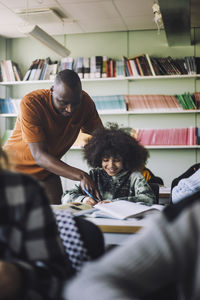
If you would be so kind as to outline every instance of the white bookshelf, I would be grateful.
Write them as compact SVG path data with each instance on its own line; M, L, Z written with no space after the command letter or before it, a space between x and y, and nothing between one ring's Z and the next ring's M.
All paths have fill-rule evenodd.
M17 114L9 113L2 113L1 115L0 113L0 117L11 118L17 117Z
M200 110L172 110L166 111L168 110L162 111L158 111L151 109L153 110L149 110L131 111L117 111L113 110L103 111L98 111L99 115L120 115L125 115L123 116L130 115L138 115L158 114L156 115L165 114L199 114L200 112ZM0 116L3 117L10 118L17 117L17 114L9 113L2 113Z
M180 127L188 127L189 122L186 120L191 120L193 124L197 124L198 117L200 110L177 110L175 109L171 110L153 109L151 110L136 110L132 111L116 110L109 110L99 111L99 112L104 124L108 121L122 123L124 127L139 128L144 128L141 120L145 119L145 123L151 128L156 128L155 123L159 127L162 120L166 119L165 123L163 123L161 127L172 127L174 120L179 119L181 120ZM80 80L85 84L87 84L87 89L83 88L91 95L95 95L95 91L97 90L100 96L102 91L106 95L108 90L110 95L113 90L113 94L134 94L136 85L144 86L153 84L154 80L159 80L163 84L166 79L169 86L176 79L179 85L181 82L177 80L183 80L183 88L188 85L194 87L197 81L200 77L200 73L193 75L173 75L151 76L129 77L82 79ZM194 164L198 159L198 153L200 146L196 145L186 146L177 145L171 146L164 146L146 146L150 153L151 158L149 168L153 170L158 169L162 162L163 157L167 155L169 160L180 159L179 165L184 159ZM25 91L33 87L33 89L41 88L53 84L53 80L39 80L35 81L26 81L4 82L0 82L0 87L12 91L14 97L19 88L20 90L20 96L23 96ZM82 147L72 147L64 157L64 161L70 164L81 168L87 171L87 167L82 158ZM17 116L17 114L0 114L0 118L6 125L1 129L2 131L7 128L11 129L14 120ZM102 90L102 85L107 88ZM122 86L116 91L117 86ZM161 176L164 180L164 176L161 172ZM147 91L147 94L154 93ZM158 85L156 81L154 85ZM93 88L90 90L90 85ZM194 92L197 89L193 88ZM165 174L164 170L161 171ZM81 160L81 165L79 165Z
M176 149L200 149L200 145L154 145L156 146L151 145L149 146L147 145L144 147L150 150L157 149L167 149L171 150ZM71 150L82 150L83 148L79 146L73 146L72 145Z
M167 75L147 76L139 76L119 77L101 78L97 78L81 79L82 82L92 82L111 81L129 81L144 80L171 79L181 79L187 78L185 79L194 78L200 78L200 74L196 74L192 75L186 74L188 75ZM22 85L41 84L45 84L43 83L51 84L55 81L53 80L36 80L28 81L30 80L26 81L14 81L6 82L4 81L0 82L0 85L8 86L17 85Z

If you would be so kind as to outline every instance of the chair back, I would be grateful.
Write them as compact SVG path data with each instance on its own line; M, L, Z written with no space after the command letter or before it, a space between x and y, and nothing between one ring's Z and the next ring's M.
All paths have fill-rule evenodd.
M158 204L159 202L159 184L157 183L150 183L148 182L156 198L155 202L154 203L154 204Z
M163 179L161 177L155 176L151 170L147 168L144 168L142 173L148 183L156 183L160 185L164 185Z
M194 174L200 167L200 163L197 163L193 165L182 174L178 177L173 179L171 185L171 192L173 188L177 185L178 185L179 181L184 178L187 178Z

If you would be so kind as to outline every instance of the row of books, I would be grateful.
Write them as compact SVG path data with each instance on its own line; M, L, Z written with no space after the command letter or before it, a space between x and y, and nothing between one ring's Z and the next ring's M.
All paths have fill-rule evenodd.
M17 63L13 62L10 60L2 60L0 64L0 80L3 81L7 82L16 81L20 81L22 80L22 76L19 68Z
M132 76L136 77L143 76L171 75L180 75L187 74L194 75L200 72L200 57L188 56L183 57L185 58L178 58L174 59L170 56L164 58L156 57L151 57L147 54L143 54L130 58L123 56L121 60L119 59L112 59L105 56L79 57L75 59L68 57L61 59L61 70L64 70L66 68L72 69L78 73L81 78L98 78L121 77L128 77Z
M3 60L0 65L1 67L0 76L0 80L3 81L8 82L21 81L25 81L30 80L28 81L37 80L50 80L55 78L55 76L59 70L58 67L59 65L57 61L54 62L53 63L49 57L45 59L35 59L31 64L23 77L22 74L17 64L17 63L14 62L10 60Z
M58 71L58 62L56 61L54 62L53 63L49 57L45 59L37 59L33 61L26 73L24 77L23 76L23 81L25 81L30 80L28 81L37 80L53 80Z
M112 95L110 96L93 96L92 98L98 111L102 111L101 112L105 110L105 111L112 110L116 112L117 111L126 111L127 109L126 104L124 100L124 96L122 95Z
M170 75L182 75L187 74L192 75L199 74L200 70L200 57L188 56L183 57L185 58L178 58L174 59L170 56L166 57L151 57L147 54L143 54L130 58L123 57L124 67L124 72L126 77L132 76L136 77L143 76L147 76Z
M200 127L191 127L187 128L181 128L159 129L134 129L130 134L135 138L142 144L145 146L182 146L180 145L187 146L200 145ZM87 134L80 132L73 146L78 147L83 147L91 136ZM6 130L3 136L3 143L5 143L11 134L13 130Z
M200 93L198 92L197 92L193 94L189 93L186 93L178 95L162 95L158 94L146 95L124 95L124 98L127 106L127 110L131 111L131 110L135 111L140 110L150 110L161 111L180 110L200 109Z
M110 112L117 113L115 112L136 111L134 112L141 111L172 111L177 110L179 111L200 109L200 91L193 94L187 93L180 95L144 95L120 95L98 96L93 96L92 98L95 104L98 111L102 113L104 112ZM0 101L0 113L11 113L18 114L20 107L20 99L15 99L9 98L5 99L1 98Z
M93 96L92 98L95 103L97 110L102 112L115 111L113 112L122 111L171 111L177 110L179 111L200 109L200 92L193 93L195 94L186 93L178 95L155 95L157 94L151 95L123 95L101 96Z
M0 113L3 114L18 114L20 110L20 103L21 99L15 99L11 98L3 99L5 98L0 98Z
M11 60L7 60L1 61L0 77L0 81L8 82L19 81L45 80L54 80L56 74L60 71L67 69L71 69L78 73L80 78L94 78L124 76L123 69L122 61L117 61L112 59L108 59L104 56L94 56L90 58L88 57L79 57L75 59L71 57L62 58L60 62L56 61L52 62L50 58L42 59L35 59L31 64L26 72L24 76L22 76L17 64Z
M159 129L136 129L132 131L131 135L135 137L140 143L146 146L153 146L157 145L162 146L173 145L198 145L199 140L198 133L199 132L198 128L192 127L188 127L190 128L181 128Z
M174 59L170 56L166 57L150 57L147 53L130 58L123 56L122 59L113 59L106 56L78 57L77 58L67 57L63 58L59 61L52 62L50 58L42 59L36 59L32 62L25 75L23 77L17 64L10 60L2 60L0 65L1 69L0 75L1 77L1 81L8 81L45 80L53 80L57 72L66 69L71 69L78 73L81 79L104 78L117 77L121 78L135 76L133 77L146 76L169 75L178 75L189 74L191 75L200 74L200 57L186 56L183 58L178 58Z
M116 60L109 58L106 56L94 56L90 57L78 57L74 59L71 57L62 58L60 64L60 70L69 69L73 70L78 73L78 74L81 79L85 78L86 79L100 78L119 77L124 77L124 73L122 60Z
M142 145L147 146L187 146L200 145L200 127L190 127L188 128L180 128L152 129L133 129L131 132L131 136L132 136L138 140ZM73 146L79 147L83 147L91 136L80 132L78 137Z

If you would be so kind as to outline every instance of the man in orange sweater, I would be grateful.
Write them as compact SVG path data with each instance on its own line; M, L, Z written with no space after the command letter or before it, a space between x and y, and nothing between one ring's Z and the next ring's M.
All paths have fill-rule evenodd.
M51 203L59 204L62 193L62 187L60 177L61 176L80 182L82 189L86 189L94 195L100 200L100 196L93 181L87 173L82 170L71 166L61 161L62 156L68 151L75 141L81 129L83 133L91 134L95 129L103 126L94 103L87 93L82 90L81 83L78 74L71 70L65 70L58 73L53 86L49 89L43 89L34 91L24 96L21 102L20 109L20 113L17 119L13 133L7 142L4 148L9 154L14 165L17 171L31 175L40 180L45 188Z

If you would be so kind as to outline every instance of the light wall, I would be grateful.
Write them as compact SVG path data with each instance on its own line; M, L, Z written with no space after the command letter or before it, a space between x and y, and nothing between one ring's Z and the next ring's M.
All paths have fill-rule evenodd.
M200 29L192 29L193 45L185 47L168 47L166 37L163 30L159 36L156 30L141 31L121 32L94 33L57 36L54 37L69 49L72 57L82 56L103 55L117 59L120 59L123 55L129 57L144 53L154 56L160 56L164 57L169 55L173 57L181 57L193 55L200 56ZM191 79L164 79L160 80L123 81L93 82L83 83L83 88L91 95L100 95L123 94L129 93L132 94L174 94L178 93L200 91L200 85L199 80ZM150 157L148 165L155 174L162 177L166 186L169 186L173 178L179 175L198 160L199 162L199 154L197 150L161 150L150 150ZM153 115L111 116L102 116L104 124L108 121L118 122L121 125L142 128L158 128L195 126L197 120L199 126L199 118L194 115L182 115L176 114ZM31 38L18 38L9 40L9 58L18 63L23 75L33 60L37 58L45 58L49 56L52 60L59 60L60 58L47 48ZM64 158L70 164L88 170L86 163L82 159L80 150L72 150L67 153ZM41 88L49 88L51 85L37 84L39 85L20 86L10 89L10 95L15 98L21 97L29 91ZM64 180L64 187L71 187L74 183Z
M7 49L7 42L6 38L0 36L0 60L6 59ZM6 122L7 122L5 118L0 118L0 137L6 128ZM7 96L6 91L7 93L7 88L2 86L0 89L0 98L5 98Z

